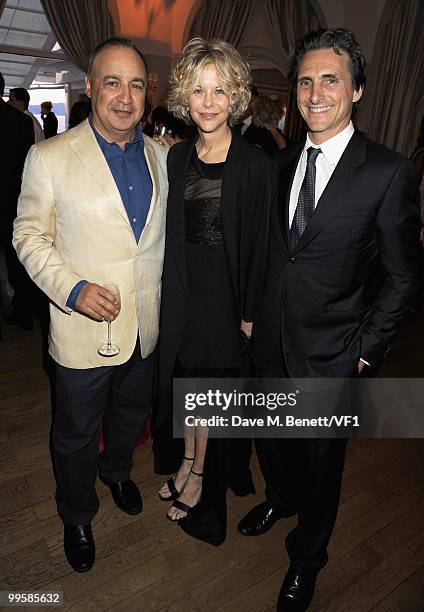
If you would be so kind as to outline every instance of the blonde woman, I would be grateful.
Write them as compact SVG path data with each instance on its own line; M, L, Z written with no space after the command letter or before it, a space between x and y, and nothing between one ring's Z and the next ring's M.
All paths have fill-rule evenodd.
M224 41L194 38L185 46L172 71L168 107L175 116L197 127L195 137L172 146L168 156L169 190L159 351L159 408L155 418L157 430L171 418L172 377L235 377L239 375L255 316L256 305L263 281L267 249L268 220L271 197L276 180L274 164L264 152L244 140L231 129L246 109L250 99L251 74L248 64L233 47ZM174 500L168 511L168 518L177 521L192 535L215 544L221 543L225 537L226 442L207 438L207 431L194 433L193 428L186 432L184 453L175 476L163 485L159 493L161 500Z

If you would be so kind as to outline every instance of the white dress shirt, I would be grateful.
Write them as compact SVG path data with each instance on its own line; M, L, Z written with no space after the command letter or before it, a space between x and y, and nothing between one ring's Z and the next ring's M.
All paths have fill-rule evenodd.
M243 120L243 124L241 128L240 133L241 135L245 135L244 134L248 128L252 123L252 115L250 115L250 116Z
M290 195L289 210L289 226L291 227L298 201L301 186L305 175L307 163L307 150L309 147L320 148L321 152L318 156L316 162L315 206L315 208L330 179L354 132L354 128L351 121L346 128L320 145L314 145L307 134L306 142L297 166ZM360 358L362 362L369 366L368 362Z
M346 128L320 145L314 145L307 134L306 142L299 161L296 170L290 195L289 212L289 226L291 226L297 205L301 186L305 175L307 163L307 150L309 147L320 148L321 152L318 156L316 162L315 207L334 171L354 132L354 128L351 121Z

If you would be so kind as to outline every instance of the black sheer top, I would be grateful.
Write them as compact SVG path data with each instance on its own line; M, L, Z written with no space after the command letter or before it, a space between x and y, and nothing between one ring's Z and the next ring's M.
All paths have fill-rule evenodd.
M219 368L238 367L242 346L240 327L241 318L237 311L236 301L226 262L221 211L221 197L222 179L225 163L207 164L198 159L195 147L188 171L184 195L186 238L186 256L189 294L187 320L178 357L179 362L186 368Z

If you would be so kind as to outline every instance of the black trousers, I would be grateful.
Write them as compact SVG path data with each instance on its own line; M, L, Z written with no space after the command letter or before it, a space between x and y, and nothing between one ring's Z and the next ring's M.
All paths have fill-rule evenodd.
M130 476L133 450L151 411L152 385L155 357L151 355L145 359L141 359L138 341L134 352L129 360L122 365L83 369L66 368L56 363L56 410L53 421L52 436L53 459L57 484L56 499L59 516L66 525L88 525L99 509L99 501L95 490L96 474L107 484L128 480ZM103 429L104 450L99 456L99 437L101 425Z
M298 571L305 573L316 573L328 562L327 547L335 524L339 502L347 439L311 439L291 438L289 439L256 439L255 443L259 462L266 484L265 494L268 500L287 517L298 513L298 526L287 535L286 546L291 565ZM273 366L260 374L265 378L286 378L287 374L280 349Z

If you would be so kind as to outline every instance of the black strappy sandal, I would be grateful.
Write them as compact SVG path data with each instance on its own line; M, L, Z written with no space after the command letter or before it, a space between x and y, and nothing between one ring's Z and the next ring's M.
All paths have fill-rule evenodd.
M178 522L179 520L183 520L189 517L191 513L199 504L201 499L193 506L189 506L183 502L176 499L171 506L183 511L187 515L179 519L172 519L167 513L167 518L173 522ZM191 469L189 473L192 473L200 478L203 478L203 473L199 473Z
M177 490L175 486L175 482L174 477L167 480L166 484L170 493L170 495L166 497L159 495L160 500L165 501L172 501L177 499L181 492ZM184 456L183 459L193 462L195 457L191 458Z

